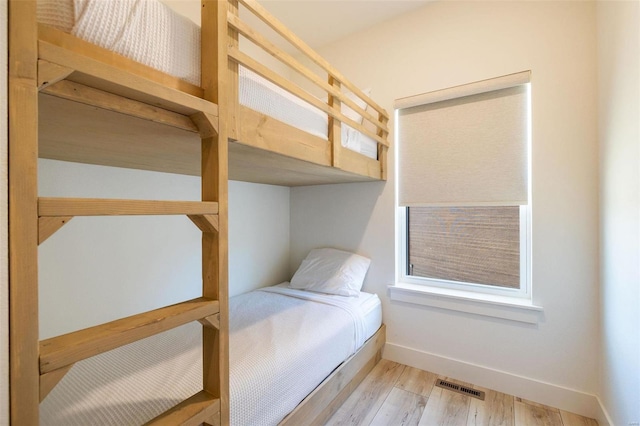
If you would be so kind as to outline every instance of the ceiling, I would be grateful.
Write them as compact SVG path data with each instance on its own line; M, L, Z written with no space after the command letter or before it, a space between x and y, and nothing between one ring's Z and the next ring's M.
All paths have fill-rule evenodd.
M260 3L298 36L315 49L410 11L424 6L428 0L261 0Z
M400 15L424 6L428 0L260 0L261 4L271 13L281 21L299 37L313 48L320 47L372 26ZM160 0L199 24L200 20L200 0ZM243 16L253 26L256 20Z

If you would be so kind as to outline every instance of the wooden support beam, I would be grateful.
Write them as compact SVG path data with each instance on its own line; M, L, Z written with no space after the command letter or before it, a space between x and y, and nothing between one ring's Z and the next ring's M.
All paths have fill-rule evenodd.
M219 413L220 409L220 400L214 397L206 391L201 391L164 413L145 424L148 426L173 426L177 425L188 426L197 426L203 423Z
M199 131L201 138L207 138L215 136L218 134L218 117L204 112L199 112L189 117L193 123Z
M227 46L238 46L238 34L227 26L226 18L228 13L237 13L237 0L218 1L214 0L201 0L201 58L202 86L204 90L204 99L220 105L217 134L201 138L201 193L203 201L214 201L219 203L218 223L217 232L202 232L202 296L216 299L220 301L219 329L207 327L203 327L203 390L220 400L219 415L206 417L203 422L224 426L228 426L230 421L229 408L228 277L228 139L234 136L230 129L235 129L236 111L238 106L237 85L237 65L228 61Z
M39 217L38 222L38 244L42 244L46 240L63 226L67 224L74 216L58 216L56 217Z
M51 391L59 382L70 370L72 368L73 364L72 364L42 375L40 375L40 402L42 402Z
M79 361L136 341L209 316L219 312L219 301L204 298L198 298L192 300L121 319L104 324L44 340L40 342L40 373L44 374L72 364Z
M39 331L38 316L38 270L37 265L38 251L37 180L38 134L37 49L36 0L9 0L8 5L8 26L3 29L8 35L8 184L9 248L9 384L10 398L9 405L10 425L39 425L39 393L38 348Z
M123 97L71 81L63 80L49 86L40 91L50 95L103 109L120 113L150 121L171 126L180 129L196 133L199 129L190 118L181 114L152 105Z
M191 219L198 228L203 232L207 232L211 233L213 232L217 232L219 227L219 220L217 215L188 215L189 219Z
M332 166L335 167L340 168L340 153L342 149L342 140L341 122L330 115L328 118L328 139L331 143L332 155ZM341 100L329 93L328 102L329 107L341 110ZM329 76L329 84L340 92L340 81L335 80L333 76Z
M203 326L213 328L217 330L221 329L220 328L220 314L216 314L211 316L199 320L199 321Z
M45 60L38 60L38 88L41 90L66 78L75 71L73 69L49 62Z
M125 215L214 215L218 213L218 203L211 201L207 202L185 201L126 200L109 199L52 198L39 197L38 212L39 217L74 216L102 216Z
M387 171L388 167L387 156L389 147L384 145L378 144L378 159L380 163L380 168L381 172L380 177L383 180L387 180ZM388 134L388 130L386 131L383 129L378 129L378 136L387 139ZM389 117L379 113L379 120L387 125Z

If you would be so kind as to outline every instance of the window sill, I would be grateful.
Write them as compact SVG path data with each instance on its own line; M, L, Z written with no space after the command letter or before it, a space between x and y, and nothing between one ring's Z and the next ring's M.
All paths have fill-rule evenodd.
M508 320L522 323L538 325L543 314L543 308L532 304L529 299L521 299L456 290L446 289L406 283L398 283L393 286L389 286L391 300L469 313Z

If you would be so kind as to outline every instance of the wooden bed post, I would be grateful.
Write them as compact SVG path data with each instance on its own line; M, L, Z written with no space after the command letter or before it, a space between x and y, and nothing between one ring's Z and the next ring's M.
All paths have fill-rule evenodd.
M328 139L331 143L332 157L332 166L340 169L340 152L342 147L341 134L341 121L336 119L329 114L328 123ZM329 94L328 105L340 111L341 109L341 104L340 99L333 96L334 95ZM341 84L331 75L329 75L328 84L340 91L341 89Z
M9 155L9 224L10 330L10 417L12 425L35 425L39 424L38 293L37 262L38 249L37 175L38 140L37 50L36 1L10 0L9 5Z
M381 175L380 176L382 180L387 180L387 171L388 167L387 160L388 146L383 145L379 143L378 146L378 159L380 163L380 171ZM387 126L389 120L387 115L379 113L378 118L379 122ZM380 128L377 132L377 135L386 140L389 132Z
M228 314L228 180L228 134L229 112L228 107L227 12L230 7L226 1L202 0L201 19L202 34L201 45L201 73L205 99L219 105L218 134L202 138L202 156L201 161L202 201L215 201L219 202L218 225L218 232L204 232L202 240L203 296L219 300L220 312L218 329L211 327L203 327L203 389L214 396L220 398L220 419L210 419L211 424L219 424L225 426L229 424L229 388L228 331L229 327Z

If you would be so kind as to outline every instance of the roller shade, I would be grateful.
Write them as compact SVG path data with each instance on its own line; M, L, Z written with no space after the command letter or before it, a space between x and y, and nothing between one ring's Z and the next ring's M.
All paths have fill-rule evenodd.
M402 99L396 101L399 157L398 173L400 205L407 206L523 205L528 203L528 105L530 72L524 72Z

